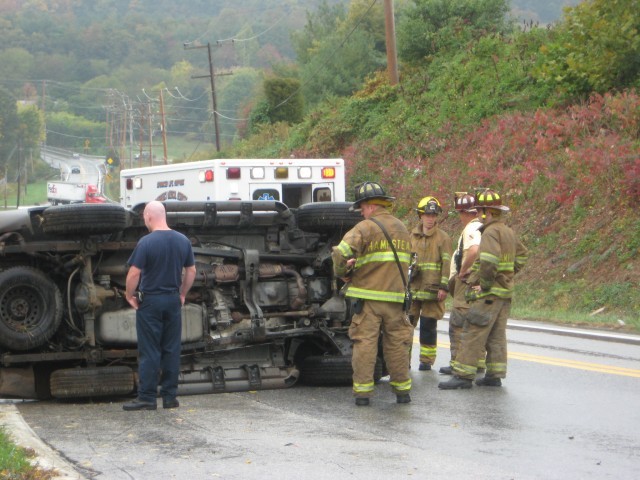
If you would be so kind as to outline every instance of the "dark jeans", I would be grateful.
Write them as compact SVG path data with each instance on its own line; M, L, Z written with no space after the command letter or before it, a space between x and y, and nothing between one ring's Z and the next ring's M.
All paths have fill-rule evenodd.
M136 324L139 358L139 379L138 398L142 401L155 403L158 383L160 384L160 395L165 399L172 399L176 397L180 365L181 341L181 306L180 297L178 293L166 295L145 295L141 304L136 313Z

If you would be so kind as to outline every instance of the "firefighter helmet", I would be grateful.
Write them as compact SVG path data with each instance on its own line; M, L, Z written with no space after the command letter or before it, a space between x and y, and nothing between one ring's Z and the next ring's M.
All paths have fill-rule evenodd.
M355 200L351 208L354 210L359 208L362 202L376 199L380 202L374 202L385 206L390 206L395 199L395 197L389 196L385 193L384 189L376 182L365 182L355 186Z
M456 211L461 212L476 213L477 211L475 207L476 197L466 192L456 192L454 199L454 206Z
M438 214L442 213L442 209L439 201L435 197L431 196L428 196L421 199L418 203L417 208L414 208L418 215L427 214Z
M490 208L499 210L504 211L510 211L509 207L502 204L502 200L500 195L495 191L487 188L476 193L476 200L475 204L477 208Z

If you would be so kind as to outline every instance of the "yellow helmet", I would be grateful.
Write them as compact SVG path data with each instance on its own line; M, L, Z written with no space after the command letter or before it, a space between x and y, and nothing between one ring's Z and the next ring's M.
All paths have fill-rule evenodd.
M418 215L427 214L438 214L442 213L442 209L439 201L435 197L431 196L428 196L421 199L418 203L417 208L414 208Z
M503 211L510 211L509 207L502 204L502 200L500 195L496 191L486 188L476 193L476 208L491 208Z

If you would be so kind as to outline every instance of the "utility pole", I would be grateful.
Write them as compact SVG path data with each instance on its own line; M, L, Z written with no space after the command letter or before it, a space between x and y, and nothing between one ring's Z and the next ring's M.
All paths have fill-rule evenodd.
M399 81L397 65L397 56L396 45L393 0L384 0L385 15L386 46L389 80L391 85L396 85Z
M166 137L165 118L162 88L159 93L160 104L161 126L161 130L163 146L163 151L164 155L163 159L166 166L167 164L167 144Z
M149 166L153 166L153 131L151 108L151 104L150 101L147 105L148 124L149 142L149 162L150 160Z
M190 46L189 42L184 44L184 50L191 49L207 48L208 52L209 70L209 75L196 76L192 76L192 78L210 78L212 96L214 125L215 129L215 136L216 150L220 152L220 145L217 108L216 101L215 82L214 77L215 77L211 51L211 46L209 42L205 45L198 45Z

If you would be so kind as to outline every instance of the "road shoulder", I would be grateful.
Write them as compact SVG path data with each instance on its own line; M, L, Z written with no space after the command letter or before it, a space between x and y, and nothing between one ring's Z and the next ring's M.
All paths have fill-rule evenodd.
M43 469L54 469L57 475L51 480L86 480L86 478L77 472L74 468L71 463L66 460L57 452L43 442L22 417L16 406L12 404L0 403L0 425L4 426L14 442L21 447L33 450L36 454L31 463Z

